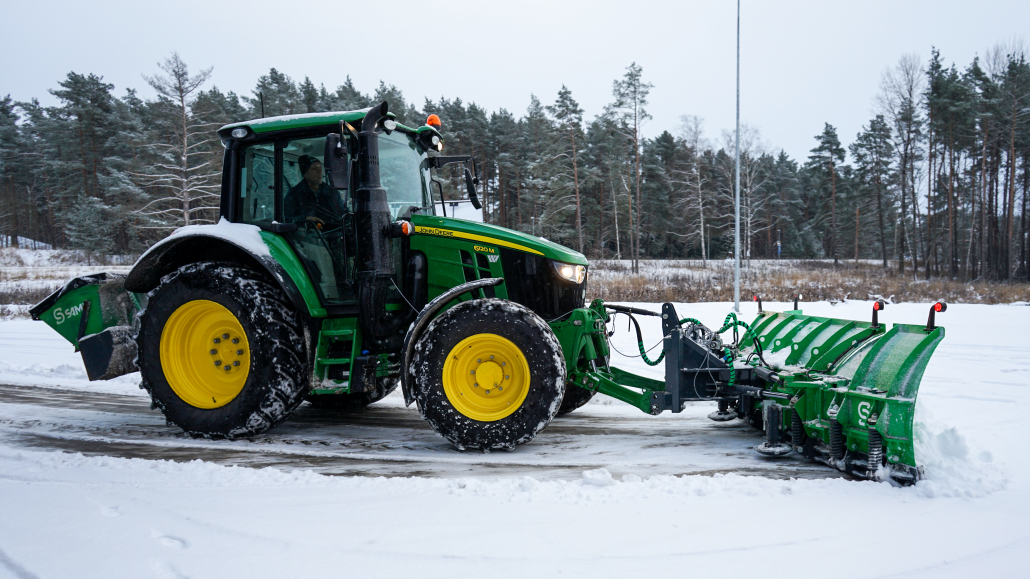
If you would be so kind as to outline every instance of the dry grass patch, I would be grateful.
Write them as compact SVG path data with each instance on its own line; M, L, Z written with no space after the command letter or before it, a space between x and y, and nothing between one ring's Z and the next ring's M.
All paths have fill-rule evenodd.
M899 276L892 271L884 271L878 264L867 262L834 264L821 260L806 261L752 261L751 267L741 269L741 298L749 300L756 294L768 301L790 301L795 294L802 294L805 301L888 298L896 303L944 300L950 303L977 303L988 304L1030 301L1030 283L993 283L980 280L969 282L948 279L916 280L909 275ZM733 301L733 266L727 262L709 262L706 268L697 261L643 261L638 274L632 274L629 261L597 261L592 264L588 296L613 301L674 302Z

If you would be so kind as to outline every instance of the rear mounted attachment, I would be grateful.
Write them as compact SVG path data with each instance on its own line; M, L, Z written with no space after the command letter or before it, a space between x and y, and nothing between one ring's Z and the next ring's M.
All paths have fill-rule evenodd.
M935 312L945 312L947 309L947 303L940 301L933 304L930 309L927 325L925 329L926 332L931 332L936 328L935 321Z

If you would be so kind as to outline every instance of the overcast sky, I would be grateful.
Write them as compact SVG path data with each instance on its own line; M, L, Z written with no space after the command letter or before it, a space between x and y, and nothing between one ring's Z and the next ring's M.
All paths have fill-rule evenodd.
M248 96L258 77L274 67L299 81L306 76L332 90L349 74L362 92L372 92L381 79L402 89L406 98L421 106L424 97L459 97L493 111L503 107L521 116L533 92L547 105L565 83L591 119L611 100L611 85L632 61L642 66L645 80L653 84L645 133L651 137L666 129L675 132L684 113L702 116L708 136L716 140L734 124L735 1L653 2L643 0L574 2L521 0L512 3L451 1L262 1L179 0L174 2L52 0L44 3L7 1L3 8L4 32L0 37L0 95L56 103L48 92L71 71L102 75L119 96L133 87L146 99L154 96L140 75L157 73L156 63L176 50L194 70L214 66L211 84ZM803 162L826 121L836 126L843 142L848 143L871 117L881 74L904 54L915 53L925 62L936 45L946 60L962 68L996 44L1024 37L1030 22L1030 2L997 0L965 1L866 0L857 2L743 0L741 27L741 119L759 128L764 141Z

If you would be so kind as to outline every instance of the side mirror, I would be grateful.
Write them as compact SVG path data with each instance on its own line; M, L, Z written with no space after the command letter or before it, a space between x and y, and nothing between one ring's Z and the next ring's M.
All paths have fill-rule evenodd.
M346 147L341 134L333 133L327 135L323 159L328 178L329 185L333 188L339 190L349 188L349 165Z
M478 198L474 179L470 170L466 166L464 173L468 195L471 202L475 209L482 209L482 206Z

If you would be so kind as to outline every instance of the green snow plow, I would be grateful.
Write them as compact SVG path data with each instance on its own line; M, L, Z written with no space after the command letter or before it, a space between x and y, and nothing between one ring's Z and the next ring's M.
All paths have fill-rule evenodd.
M731 316L715 331L665 305L660 313L586 300L588 263L583 255L535 236L446 215L440 173L461 166L468 199L478 210L478 167L471 156L442 156L443 142L435 114L418 129L399 124L384 103L368 110L262 119L225 126L217 132L225 147L219 224L181 228L146 252L127 275L98 274L73 280L30 310L80 349L90 380L104 380L138 370L156 408L190 435L217 438L249 437L278 426L303 402L348 412L380 400L398 387L436 432L460 449L511 449L532 439L555 417L575 410L600 392L650 413L681 412L688 401L716 401L715 420L744 419L767 433L756 451L772 457L795 451L859 477L908 483L921 476L912 445L914 402L923 371L944 330L935 326L932 311L927 326L880 325L874 311L872 323L805 316L801 311L763 312L749 325ZM647 358L637 326L642 358L651 365L665 363L664 382L636 375L609 364L609 324L616 315L662 317L665 352L654 362Z
M610 366L603 369L581 363L570 371L570 384L618 398L652 414L681 411L687 401L717 400L719 409L708 416L717 421L743 419L766 433L766 440L754 449L767 456L781 456L794 451L859 477L908 484L921 477L913 446L913 421L916 396L923 373L934 350L945 334L935 323L935 313L947 310L944 302L933 303L926 326L897 324L889 329L877 320L885 302L874 302L871 323L803 315L799 309L785 312L763 312L758 297L759 315L750 326L730 314L721 328L713 331L692 318L679 318L672 304L664 304L661 313L594 302L586 315L558 325L596 328L588 345L585 332L556 327L559 336L568 335L565 348L606 351L604 328L612 312L616 314L662 316L665 349L654 363L647 358L637 324L641 357L652 366L664 358L666 381L649 380ZM721 334L733 330L735 340L723 344Z

